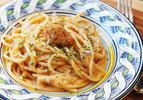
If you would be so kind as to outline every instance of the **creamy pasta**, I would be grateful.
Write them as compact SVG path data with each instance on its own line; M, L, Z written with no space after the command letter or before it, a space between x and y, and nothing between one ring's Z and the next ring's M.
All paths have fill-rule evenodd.
M105 48L102 43L96 31L96 27L88 20L84 18L80 17L80 14L71 17L65 16L61 16L53 14L54 15L49 16L43 13L37 13L29 16L24 20L19 21L17 26L13 27L9 34L3 35L1 39L3 46L3 59L7 70L11 77L19 83L29 88L38 90L54 92L68 91L69 92L76 92L80 89L92 83L96 83L100 81L104 77L106 73L105 69L107 61L107 54Z

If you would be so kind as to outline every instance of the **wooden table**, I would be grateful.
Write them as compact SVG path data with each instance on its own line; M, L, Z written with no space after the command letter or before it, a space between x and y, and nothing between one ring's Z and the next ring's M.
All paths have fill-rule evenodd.
M134 22L135 25L141 35L141 36L143 40L143 0L142 2L139 0L133 0L133 8ZM143 100L143 95L139 94L138 94L133 90L134 91L130 91L132 92L128 94L123 100ZM110 5L111 5L111 6L116 8L116 4L115 0L100 0L102 1ZM9 1L11 0L0 0L0 5L2 5L8 2Z

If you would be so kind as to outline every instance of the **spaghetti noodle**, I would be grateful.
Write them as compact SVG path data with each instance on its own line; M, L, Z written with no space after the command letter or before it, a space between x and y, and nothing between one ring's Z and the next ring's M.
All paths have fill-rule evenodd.
M43 13L37 13L29 16L24 20L20 21L18 25L12 29L10 33L1 37L1 40L3 44L3 59L8 72L11 76L15 80L19 83L29 88L38 90L59 92L63 91L76 92L80 89L92 83L96 83L100 81L104 77L106 73L105 69L107 61L107 54L105 48L101 42L96 30L95 26L88 20L83 18L78 15L70 17L64 16L58 16L54 14L50 16Z

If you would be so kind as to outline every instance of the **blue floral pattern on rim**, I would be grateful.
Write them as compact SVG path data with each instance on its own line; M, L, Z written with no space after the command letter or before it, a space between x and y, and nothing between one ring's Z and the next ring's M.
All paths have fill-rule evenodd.
M14 21L20 17L21 17L27 14L37 11L48 10L46 9L57 10L63 9L70 10L75 12L79 12L84 11L86 16L90 17L91 18L97 23L105 30L109 33L112 38L117 44L119 51L119 58L118 65L114 70L112 74L106 81L97 88L93 90L83 94L69 97L49 97L39 94L31 92L16 84L11 80L9 76L4 72L2 68L0 68L0 94L9 99L29 99L52 100L56 99L57 100L72 100L76 99L81 100L81 99L90 100L105 100L118 98L122 96L133 87L133 86L137 80L141 71L141 66L143 59L142 48L142 44L138 34L136 30L132 24L121 14L117 11L104 3L100 1L94 0L15 0L0 8L1 9L0 18L0 32L4 32L7 27Z

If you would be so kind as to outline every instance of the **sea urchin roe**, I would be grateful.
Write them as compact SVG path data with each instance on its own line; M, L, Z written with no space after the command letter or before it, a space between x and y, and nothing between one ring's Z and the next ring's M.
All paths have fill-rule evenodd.
M72 46L75 42L71 35L60 25L56 24L47 24L44 31L43 30L44 37L48 37L49 39L49 44L50 44L63 47L66 46Z

